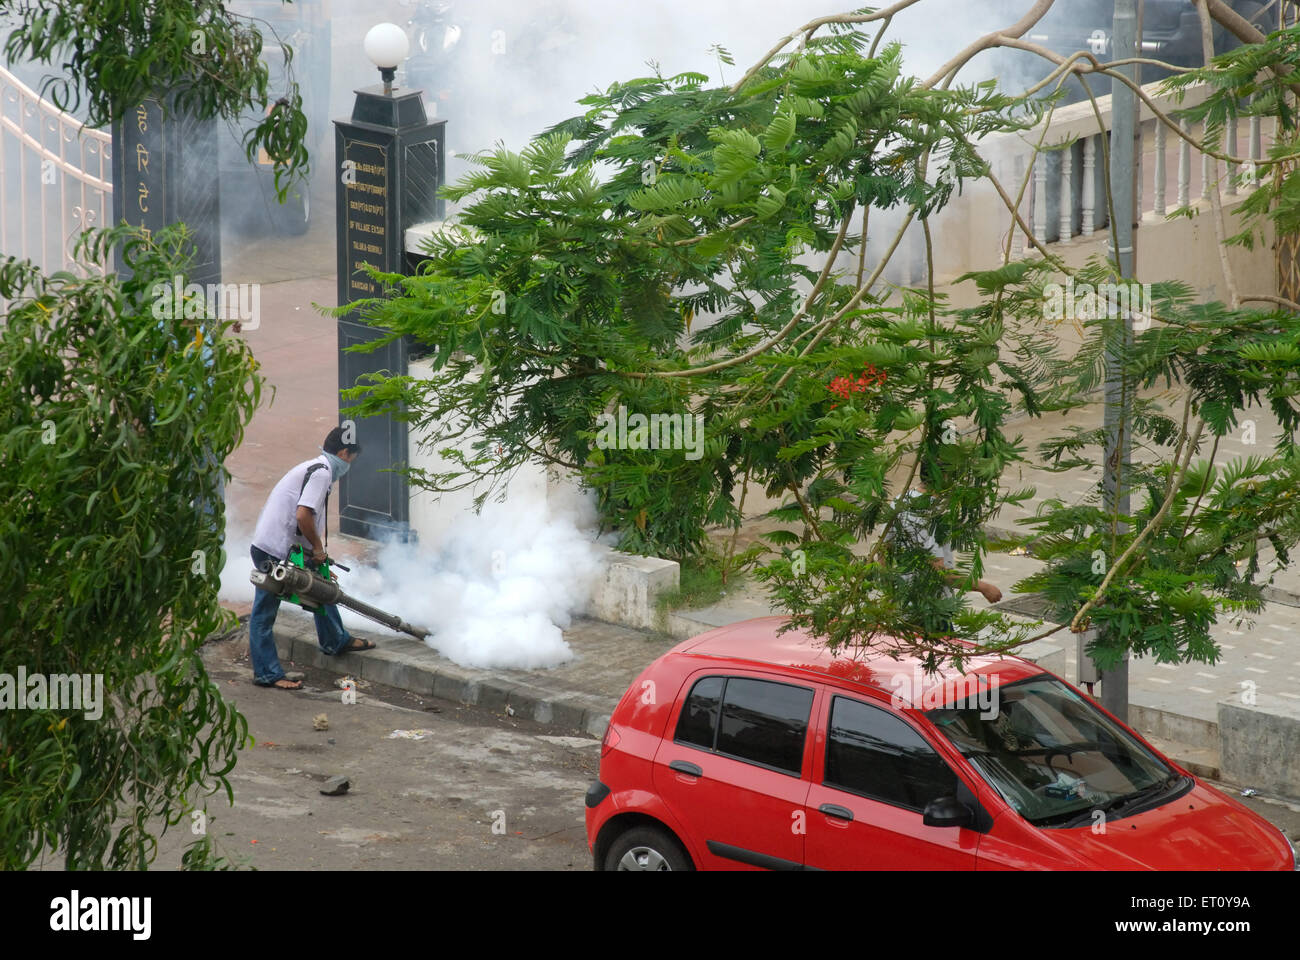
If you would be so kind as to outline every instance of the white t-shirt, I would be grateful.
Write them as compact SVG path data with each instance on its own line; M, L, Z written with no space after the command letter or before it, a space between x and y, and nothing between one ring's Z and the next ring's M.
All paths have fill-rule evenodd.
M903 540L929 552L933 556L942 560L946 569L951 570L955 568L955 556L949 544L939 544L923 518L904 507L898 514L894 527L890 529L887 539L891 541L895 539L895 529L903 534ZM911 491L894 501L895 505L922 496L918 491ZM950 595L956 592L950 587L945 587Z
M305 538L298 535L296 512L298 506L305 506L314 512L318 533L321 528L326 498L332 486L332 475L327 458L323 455L299 464L288 471L272 490L259 517L251 544L279 559L286 559L294 543L302 545L310 551L310 545ZM313 471L304 489L303 482L307 470L314 464L322 464L322 469Z

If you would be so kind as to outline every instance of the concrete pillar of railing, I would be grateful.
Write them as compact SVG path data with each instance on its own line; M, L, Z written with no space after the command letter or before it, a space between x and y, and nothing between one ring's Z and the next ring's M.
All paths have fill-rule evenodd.
M1188 206L1189 202L1190 180L1190 145L1188 141L1180 137L1178 177L1178 204L1180 208ZM1189 123L1183 119L1179 121L1181 131L1185 134L1189 133Z
M1201 199L1208 201L1210 197L1214 178L1217 173L1217 165L1211 156L1207 152L1202 152L1202 184ZM1208 145L1208 124L1203 124L1201 143Z
M1257 116L1252 116L1249 121L1249 154L1251 161L1251 186L1259 187L1261 177L1259 166L1262 154L1261 135L1261 119Z
M1230 117L1227 124L1224 153L1230 156L1237 156L1238 126L1236 117ZM1238 165L1228 160L1227 171L1227 181L1225 192L1230 195L1236 195L1238 191L1237 181Z
M1061 160L1059 207L1059 243L1069 243L1072 236L1073 202L1072 175L1072 147L1067 147L1060 152Z
M1096 203L1095 176L1097 135L1084 137L1083 150L1081 213L1081 234L1086 237L1093 235L1095 228L1095 207Z
M1155 126L1155 160L1153 194L1153 214L1157 217L1163 218L1166 211L1166 130L1164 123L1157 119Z
M1045 243L1047 239L1048 207L1047 196L1047 164L1046 157L1036 154L1033 159L1033 170L1034 188L1031 202L1033 209L1033 227L1035 238L1041 243Z
M910 285L914 282L913 278L914 264L914 254L912 241L914 237L913 229L909 227L904 234L898 250L899 264L899 275L902 285Z

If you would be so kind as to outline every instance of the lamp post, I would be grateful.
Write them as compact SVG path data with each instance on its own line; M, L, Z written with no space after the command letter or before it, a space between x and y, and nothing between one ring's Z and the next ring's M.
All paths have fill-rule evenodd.
M444 181L445 144L444 121L428 121L420 90L404 91L393 87L394 72L410 51L407 36L396 24L380 23L367 32L363 45L366 55L378 67L382 84L357 90L351 119L335 121L338 304L384 295L365 269L369 266L386 273L409 272L404 235L412 225L442 218L444 202L436 196ZM409 536L409 490L401 472L384 472L407 464L407 427L391 416L375 416L356 421L356 439L366 453L340 481L339 527L342 533L373 539L386 535ZM362 375L382 371L401 376L408 371L408 344L402 338L369 353L349 353L346 348L382 338L386 332L358 321L354 312L338 319L338 370L340 390L354 387Z
M379 68L383 85L384 96L392 96L392 82L395 77L396 69L409 55L409 41L404 31L393 23L381 23L371 28L364 37L363 48L368 58Z

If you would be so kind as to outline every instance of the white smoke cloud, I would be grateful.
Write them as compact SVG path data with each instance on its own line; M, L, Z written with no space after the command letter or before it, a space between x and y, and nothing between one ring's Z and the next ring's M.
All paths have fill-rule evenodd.
M344 589L367 602L432 631L428 645L456 663L472 667L530 669L552 667L571 659L574 654L562 635L574 614L584 612L602 565L594 540L595 511L587 497L566 497L552 490L550 497L531 491L502 503L488 502L481 513L464 512L436 547L391 543L381 549L378 565L343 574ZM347 610L341 610L345 626L390 632Z
M388 543L380 548L375 566L352 564L351 572L338 572L339 582L347 594L433 632L427 644L455 663L470 667L534 669L552 667L572 659L574 653L562 635L575 614L583 613L603 566L595 537L596 515L588 496L562 488L552 488L549 497L542 491L525 491L504 503L488 502L480 514L464 511L435 545ZM253 588L249 581L248 527L228 519L227 562L221 576L223 600L249 602ZM345 626L380 635L399 635L379 624L340 606Z
M743 4L705 0L454 0L437 4L422 0L390 0L377 6L370 0L342 0L334 15L334 116L351 110L353 87L376 82L375 71L360 51L360 38L369 26L387 18L407 29L413 40L412 53L399 73L399 85L421 86L430 116L448 119L448 178L454 182L470 169L466 162L450 154L486 150L498 142L516 151L548 126L586 110L577 100L614 82L652 74L652 61L666 77L691 70L708 75L710 86L732 84L782 37L814 19L851 10L854 5L825 0L750 0ZM903 43L906 70L923 78L980 34L1011 24L1032 5L1032 0L973 3L968 0L922 0L894 17L885 38ZM963 75L963 83L998 75L996 58L982 54ZM718 43L732 54L734 65L723 64L709 48ZM428 35L424 51L416 40L423 29ZM861 28L872 35L880 25L872 23ZM434 6L445 10L435 18L428 13Z

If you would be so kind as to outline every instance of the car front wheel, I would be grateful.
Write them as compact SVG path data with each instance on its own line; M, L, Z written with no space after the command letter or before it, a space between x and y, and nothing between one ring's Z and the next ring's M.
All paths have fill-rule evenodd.
M656 827L640 826L628 830L616 839L606 855L604 869L611 871L688 871L693 869L690 860L674 837L666 831Z

